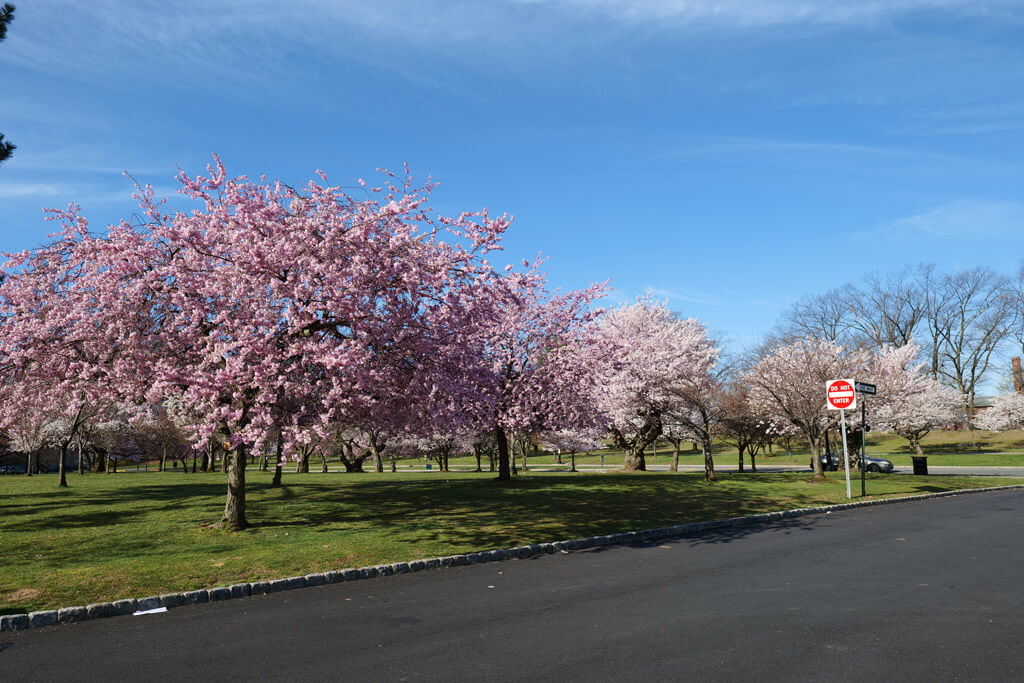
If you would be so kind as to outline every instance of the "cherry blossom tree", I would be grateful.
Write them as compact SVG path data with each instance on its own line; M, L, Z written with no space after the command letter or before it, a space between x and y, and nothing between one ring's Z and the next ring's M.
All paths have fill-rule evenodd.
M696 320L678 318L663 304L644 298L632 304L608 311L600 322L600 334L605 347L613 350L609 360L599 367L598 407L605 417L613 442L625 452L624 467L626 471L646 470L644 450L662 434L671 415L693 408L690 397L696 395L716 361L718 352L708 339L704 327Z
M58 486L67 487L66 461L69 448L81 429L94 415L101 403L109 398L113 385L112 373L124 359L125 344L100 340L97 331L101 325L113 323L101 317L105 302L85 281L85 275L98 267L97 241L89 235L86 221L76 215L77 208L73 206L66 212L53 212L52 219L60 222L60 229L50 237L52 242L38 249L7 254L0 283L0 426L9 427L27 412L47 416L53 421L61 421L65 428L59 439ZM120 325L123 331L132 330L134 320L126 318Z
M993 431L1004 431L1012 429L1024 429L1024 395L1015 392L997 396L993 401L992 406L980 412L976 422L977 426L983 429Z
M564 429L541 433L541 441L550 448L569 452L571 461L571 471L576 472L575 455L579 452L587 452L604 446L603 432L598 428L592 427L581 429Z
M515 434L535 434L569 428L582 428L594 423L596 412L592 365L602 357L603 349L595 340L593 323L602 312L592 305L606 292L607 284L595 284L581 290L548 293L541 269L544 261L539 258L532 263L524 262L524 272L512 272L512 265L506 267L507 274L489 288L487 323L480 335L466 338L467 347L475 337L480 372L475 375L472 390L462 391L465 402L475 405L474 414L479 425L492 424L498 449L499 480L511 479L509 436Z
M820 454L826 430L838 423L839 412L827 410L825 396L826 381L838 378L857 376L859 370L865 366L867 355L864 351L849 351L842 346L827 340L808 338L767 348L761 358L744 376L744 380L750 387L750 400L754 410L797 428L810 443L815 480L824 478L820 460Z
M330 424L348 424L365 406L394 391L411 402L430 391L433 379L422 359L449 355L433 333L494 271L482 256L497 248L510 218L467 213L451 218L435 216L426 203L435 185L413 186L408 174L403 184L389 174L383 187L365 189L365 197L352 197L339 188L312 181L300 191L277 183L229 178L218 158L206 177L179 176L184 196L200 205L190 213L166 211L148 187L137 192L144 224L119 223L102 236L93 236L75 206L57 215L63 227L52 245L11 258L0 289L3 368L37 377L49 393L75 400L69 411L81 411L96 394L156 403L172 395L207 417L192 436L197 448L216 434L223 438L228 460L228 491L221 525L229 529L245 528L245 468L247 451L266 447L281 428L311 416L310 428L325 432ZM305 405L306 414L291 414L284 405Z
M749 453L752 472L757 472L755 456L756 451L775 431L767 415L759 414L750 398L750 389L744 382L733 382L723 392L722 401L724 417L721 423L720 439L738 450L738 472L744 472L744 453Z
M722 431L723 421L729 416L726 389L726 382L730 369L724 364L718 362L718 351L716 347L712 353L701 357L688 374L681 375L668 387L671 393L682 400L681 405L672 413L671 422L694 437L701 444L704 463L704 481L716 480L712 450L713 439ZM705 344L717 346L717 342L708 339Z
M958 392L929 376L927 363L919 361L921 348L912 342L900 347L884 346L872 355L866 365L863 376L876 385L876 396L869 399L870 418L878 431L894 433L908 440L918 455L922 455L921 439L933 429L950 424L955 420L962 398Z
M40 452L51 442L53 422L45 415L30 411L23 411L21 415L11 419L6 425L9 450L26 454L26 475L31 476L38 469Z

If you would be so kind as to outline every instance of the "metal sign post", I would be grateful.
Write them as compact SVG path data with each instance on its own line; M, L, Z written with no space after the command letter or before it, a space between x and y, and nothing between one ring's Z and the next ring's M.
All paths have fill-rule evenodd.
M849 458L845 418L845 409L856 409L856 394L854 386L855 382L851 379L838 379L826 382L826 388L827 408L834 410L839 410L841 418L841 428L845 465L847 494L848 498L852 498L849 467Z
M866 463L865 459L866 455L866 436L867 432L866 425L866 398L862 396L862 403L861 442L861 456L860 460L861 472L861 482L862 486L861 497L866 496Z
M841 424L841 428L845 466L846 486L848 498L852 498L850 478L849 456L848 451L845 418L845 410L840 408Z
M876 395L876 385L859 382L855 382L855 390L860 393L862 402L861 406L862 410L861 433L861 481L862 487L861 496L866 496L866 437L868 429L866 422L866 395Z

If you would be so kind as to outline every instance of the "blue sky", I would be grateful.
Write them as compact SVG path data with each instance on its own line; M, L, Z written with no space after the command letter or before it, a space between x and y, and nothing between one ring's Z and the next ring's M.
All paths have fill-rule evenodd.
M1021 3L948 0L757 0L490 0L478 2L299 0L291 2L22 1L0 52L0 129L19 149L0 170L0 247L8 250L38 245L50 229L40 209L77 201L96 227L129 215L134 207L122 170L171 194L176 165L197 173L217 151L232 172L302 183L319 167L338 185L408 162L417 176L431 174L442 183L434 205L447 213L486 207L518 217L507 241L508 262L545 252L554 284L570 288L611 277L617 302L651 289L741 348L769 331L792 301L877 271L930 261L945 270L983 265L1016 274L1024 251L1024 7Z

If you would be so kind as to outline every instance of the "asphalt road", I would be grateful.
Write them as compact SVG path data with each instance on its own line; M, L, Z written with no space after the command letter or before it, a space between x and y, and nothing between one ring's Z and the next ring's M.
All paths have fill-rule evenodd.
M1024 657L1024 491L1006 491L859 509L701 535L653 545L609 548L325 586L262 597L176 609L163 614L108 619L52 628L0 634L0 679L13 681L134 680L244 681L267 680L531 680L862 681L1021 680Z

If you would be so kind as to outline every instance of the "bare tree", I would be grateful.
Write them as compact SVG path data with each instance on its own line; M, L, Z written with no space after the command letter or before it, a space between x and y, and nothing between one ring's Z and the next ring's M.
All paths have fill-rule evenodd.
M987 268L981 267L943 276L931 298L933 303L928 312L930 326L934 335L933 346L937 351L937 357L933 358L933 373L964 395L964 408L967 426L971 429L976 389L988 368L992 355L1006 338L1014 318L1013 296L1008 278Z
M849 331L851 323L851 303L847 291L851 287L847 285L829 291L823 294L803 298L796 302L789 311L784 314L779 335L783 343L790 343L799 339L815 338L843 344Z
M868 276L862 286L852 291L846 298L849 309L849 324L861 345L902 347L911 341L927 316L927 295L920 277L907 268L899 271L882 275L875 273Z

